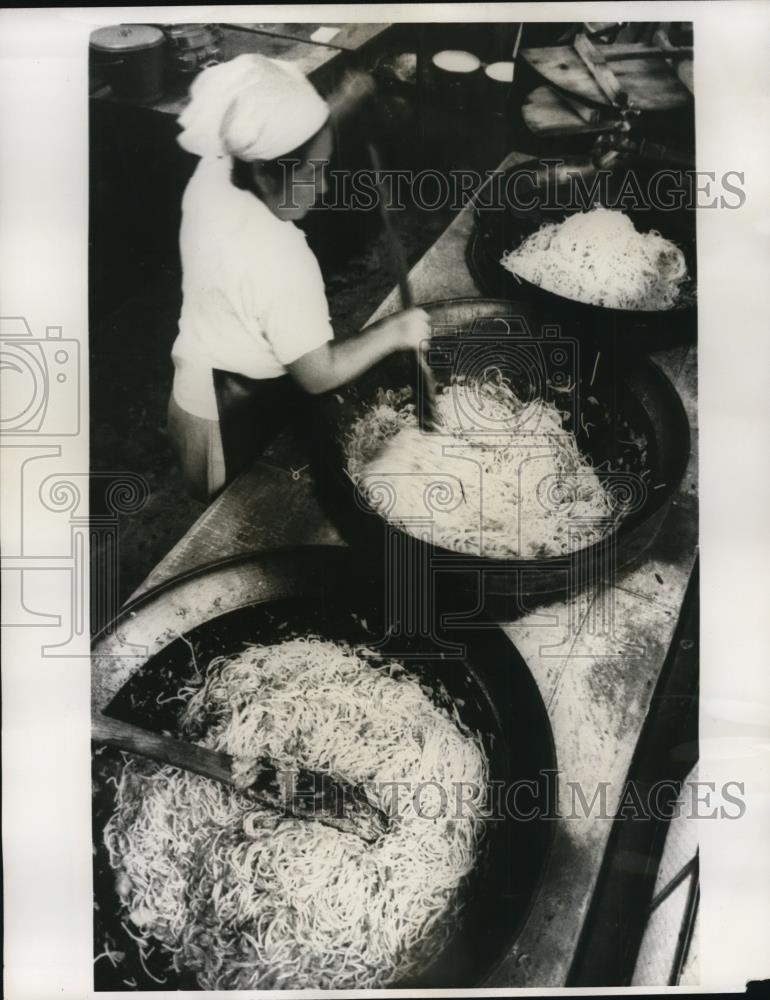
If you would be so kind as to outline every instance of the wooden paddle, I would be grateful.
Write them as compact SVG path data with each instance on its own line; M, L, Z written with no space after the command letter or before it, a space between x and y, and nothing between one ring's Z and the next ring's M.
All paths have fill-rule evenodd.
M94 711L92 715L92 741L108 745L236 787L259 803L284 814L303 819L314 819L328 826L353 834L371 844L388 830L388 819L384 812L371 803L362 788L320 773L299 768L288 770L277 767L273 761L264 757L248 763L246 788L237 778L233 768L234 758L229 755L152 732Z
M376 182L378 190L378 205L397 276L402 309L407 310L415 305L409 284L407 263L402 244L393 226L387 205L387 194L382 177L382 169L379 153L371 141L368 145L368 153L377 178ZM416 352L415 379L417 393L416 410L420 429L424 431L434 430L436 424L435 413L435 379L419 347Z

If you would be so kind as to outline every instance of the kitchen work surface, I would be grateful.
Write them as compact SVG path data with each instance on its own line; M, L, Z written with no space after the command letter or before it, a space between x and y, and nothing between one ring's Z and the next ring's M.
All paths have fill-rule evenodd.
M669 650L697 552L697 347L693 344L656 352L653 357L677 389L689 418L692 443L689 467L656 539L642 557L610 581L598 581L568 599L558 599L501 624L526 660L541 691L553 727L559 771L560 818L556 822L554 845L544 881L526 926L502 964L484 984L491 987L561 987L567 985L607 847L612 823L595 815L584 816L572 791L578 784L589 803L601 782L605 784L605 814L616 815L633 755ZM210 562L254 550L319 543L344 544L317 504L307 472L259 462L224 491L182 539L152 571L135 594ZM473 212L467 206L408 274L416 302L480 295L465 264L465 250L473 225ZM216 596L192 581L178 610L180 630L189 628L215 611ZM399 309L399 292L395 287L371 318L379 318ZM128 624L123 653L116 636L116 655L131 657L130 644L146 641L132 634ZM511 154L500 168L528 160L525 154Z
M552 88L543 86L533 89L523 101L521 111L523 120L527 127L534 135L545 136L557 136L598 134L618 124L617 120L612 118L610 113L584 107L587 111L592 110L596 116L589 121L578 112L577 107L572 108Z

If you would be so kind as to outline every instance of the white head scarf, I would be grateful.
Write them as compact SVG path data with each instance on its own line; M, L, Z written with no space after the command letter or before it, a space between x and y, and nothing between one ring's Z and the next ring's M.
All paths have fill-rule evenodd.
M201 157L233 156L246 161L272 160L294 150L318 131L329 118L329 107L297 66L255 54L245 54L206 69L192 82L190 103L177 119L183 130L177 140L183 148Z

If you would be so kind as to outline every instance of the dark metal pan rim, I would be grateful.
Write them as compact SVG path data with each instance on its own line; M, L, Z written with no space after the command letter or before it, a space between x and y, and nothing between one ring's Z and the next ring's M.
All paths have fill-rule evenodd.
M669 502L679 487L684 476L691 451L691 438L688 418L681 400L670 380L655 361L645 355L638 355L620 377L624 380L631 379L636 373L644 373L655 382L657 388L664 394L674 422L668 431L680 441L677 465L665 486L656 490L654 498L641 509L631 514L604 538L572 553L554 556L502 559L458 552L436 544L423 542L413 536L415 544L437 553L437 558L445 559L447 563L463 564L470 568L482 566L503 571L518 571L556 569L564 565L566 560L597 558L617 540L626 538L635 528L649 520ZM483 318L493 318L493 314L499 310L503 313L501 319L512 318L517 315L514 301L494 298L476 298L466 296L421 304L430 315L432 309L450 310L481 309ZM364 515L376 519L371 522L404 534L408 534L395 523L389 522L365 501L357 487L353 485L346 471L342 470L337 476L340 482L347 479L348 485L357 491L361 503L369 508ZM490 315L483 316L485 309Z
M153 585L146 590L127 601L115 616L100 629L91 639L91 650L96 653L98 645L110 637L126 619L134 616L140 609L160 596L186 582L204 577L220 570L228 569L262 560L268 562L276 558L280 559L303 555L317 551L321 552L334 553L348 550L345 545L295 545L270 549L250 550L211 560L182 571Z
M508 272L495 260L495 264L500 268L499 283L507 282L511 289L511 296L518 289L543 301L550 301L565 310L582 311L585 316L593 312L604 320L613 319L620 323L636 324L658 320L667 322L676 317L688 318L695 312L697 305L696 294L692 299L663 310L634 310L603 306L574 299L534 284L526 279ZM484 290L493 293L494 283L486 272L487 264L491 269L494 257L486 245L493 237L495 218L515 215L513 207L502 204L491 206L476 203L473 207L477 235L484 246L483 252L488 259L483 266L472 261L472 272ZM507 179L517 173L538 173L548 161L544 158L535 158L507 168L502 174ZM586 156L573 155L558 159L559 165L567 168L585 166L590 162ZM548 208L549 218L556 220L559 213L564 217L574 213L569 208ZM685 255L689 257L688 262L693 270L697 264L694 249L694 230L692 252L685 248ZM663 217L671 217L677 210L671 210ZM625 211L633 214L633 209L626 206ZM682 175L688 171L681 170Z
M526 716L537 735L539 749L536 756L529 750L529 759L524 768L532 768L536 759L540 768L555 774L557 768L554 738L539 688L517 648L488 617L484 616L491 630L467 632L460 626L455 633L465 635L475 644L464 656L464 669L485 699L485 711L491 711L490 722L503 738L497 751L503 761L516 752L516 739L510 740L511 733L506 733L504 706L514 697L512 704L521 705L522 692L526 692L529 707ZM213 611L198 625L191 627L216 628L216 622L261 604L269 613L270 604L296 603L298 616L294 626L301 629L303 596L322 586L322 578L327 573L334 574L356 566L355 553L347 547L324 545L246 553L215 561L160 583L126 606L116 620L135 614L143 606L190 580L252 563L263 566L269 571L271 565L284 570L278 594L268 592L262 597L249 593L247 600L221 611ZM414 986L482 985L506 959L528 921L545 877L555 832L555 823L549 822L538 834L539 847L526 846L527 856L537 857L538 864L530 879L512 897L501 891L496 907L514 906L513 911L489 953L472 960L466 971L474 980L456 984L443 981L441 967L428 963L415 980ZM509 691L507 686L508 669L492 679L481 670L485 656L503 644L511 660L508 667L516 666L517 681ZM509 837L501 833L494 841L493 858L501 863ZM485 871L486 862L482 864L480 888L489 893L496 884ZM333 615L345 613L347 590L333 599L333 606L338 609ZM473 896L473 912L482 912L487 896ZM532 824L524 824L528 845L536 832L528 829ZM148 660L162 654L163 649L147 656ZM319 614L323 617L324 612L316 609L307 620ZM465 938L461 938L454 944L461 947ZM478 934L472 934L468 944L474 941ZM430 978L438 976L437 984ZM465 969L465 959L460 964ZM427 984L422 979L429 977Z

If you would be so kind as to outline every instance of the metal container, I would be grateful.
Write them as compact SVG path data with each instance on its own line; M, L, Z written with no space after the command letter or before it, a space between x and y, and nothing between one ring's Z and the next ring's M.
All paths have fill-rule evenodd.
M222 34L217 25L186 23L184 24L164 25L163 29L167 42L166 60L169 73L177 79L188 79L203 69L218 62L221 56L220 46Z
M557 761L551 728L540 691L523 659L501 629L488 620L485 628L461 626L424 635L394 632L382 599L384 581L350 549L332 546L247 555L208 566L162 585L125 607L120 617L95 640L92 656L92 693L94 704L111 715L153 729L174 731L180 701L168 700L189 672L191 644L201 667L215 657L241 651L245 643L272 643L307 634L374 647L383 656L399 660L446 708L452 700L463 723L480 736L490 761L490 778L506 790L520 787L533 790L507 809L502 821L491 821L474 871L468 878L464 904L449 945L403 988L439 988L480 986L510 952L526 921L542 881L555 827ZM94 778L93 819L97 850L94 858L95 938L98 951L108 941L126 956L116 969L107 961L96 964L97 989L119 989L130 974L141 989L153 989L152 975L168 978L167 989L197 988L191 974L168 972L161 947L144 962L126 928L100 831L114 809L114 779L121 765L121 753L107 749L93 757ZM538 815L517 820L516 809L526 815L533 807Z
M514 63L510 61L501 61L484 66L483 75L483 100L484 108L493 114L502 116L513 111L511 96L514 73Z
M164 64L163 50L165 39L163 32L149 25L116 25L99 29L92 33L90 40L90 53L94 70L111 88L115 97L123 100L141 103L147 103L162 97Z
M466 111L478 101L481 66L481 60L473 53L461 50L443 50L432 55L430 68L432 87L436 96L446 108L457 111Z
M328 442L329 510L335 510L338 529L372 561L384 563L384 572L399 574L399 566L421 567L436 588L430 594L442 611L455 612L459 594L466 595L466 610L485 606L493 615L524 611L523 598L544 598L571 592L613 574L632 562L654 540L685 471L690 451L689 423L678 393L660 369L647 358L620 358L607 349L585 344L556 327L542 327L541 314L528 304L503 300L459 299L420 305L429 315L434 332L428 358L439 385L448 383L451 375L470 375L494 363L522 399L544 398L568 414L564 426L575 433L580 451L591 458L606 489L626 506L626 515L602 540L564 555L502 559L454 552L430 541L429 529L418 539L385 519L354 484L347 472L346 443L353 424L377 398L378 389L400 389L413 383L407 358L396 355L371 369L352 387L324 399L325 434ZM515 537L516 523L512 515L511 534Z
M508 272L499 262L504 253L515 248L547 222L560 222L572 213L598 203L613 207L623 191L660 192L659 199L672 198L677 191L687 194L688 171L662 171L659 164L635 162L599 173L589 157L576 155L545 160L529 160L503 172L492 195L476 208L476 228L468 247L468 264L475 281L486 295L519 301L526 297L547 310L551 319L564 323L570 330L605 340L617 340L619 348L649 350L672 345L675 341L695 335L697 266L694 211L686 207L668 209L641 202L637 194L627 196L620 206L639 232L654 230L678 245L684 254L689 277L680 303L668 310L643 311L612 308L581 302L544 289ZM588 196L578 201L574 191L585 191Z

